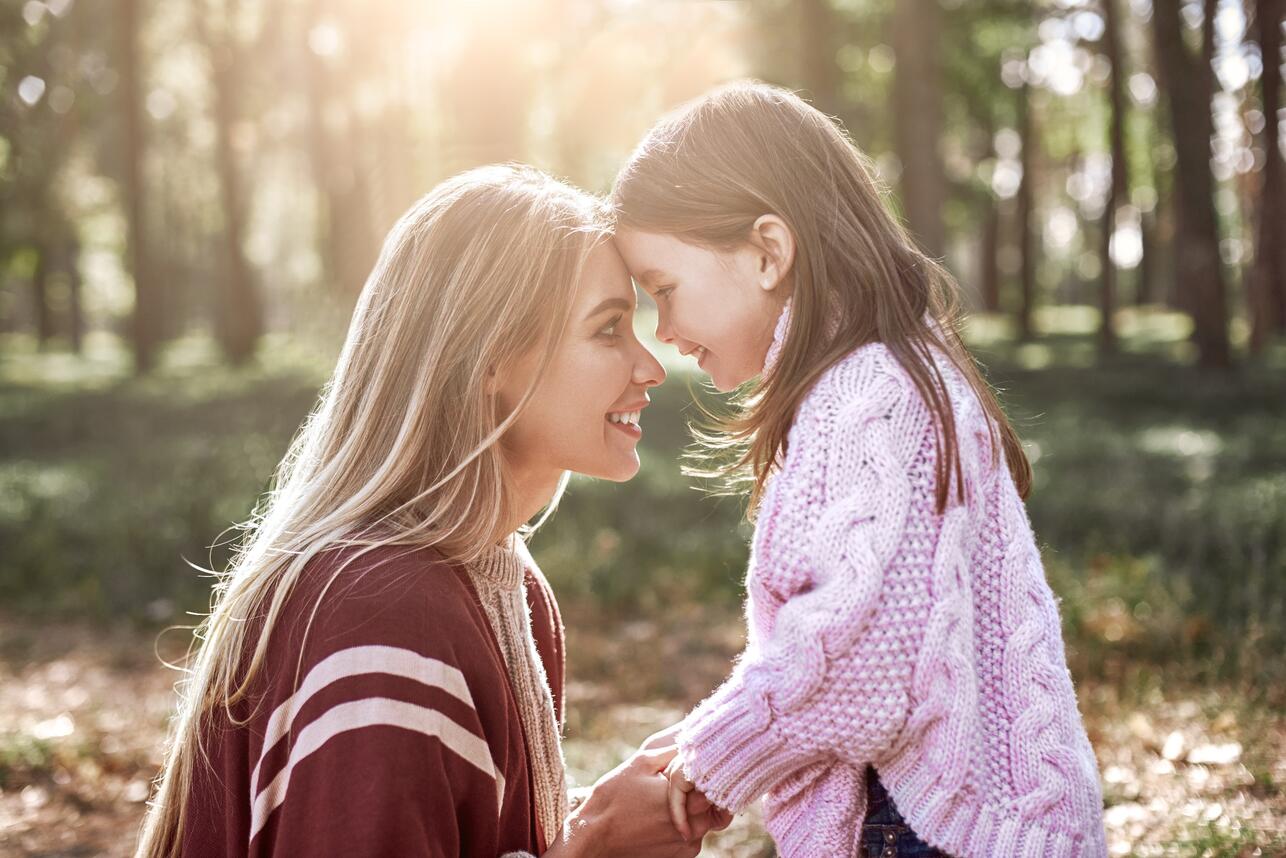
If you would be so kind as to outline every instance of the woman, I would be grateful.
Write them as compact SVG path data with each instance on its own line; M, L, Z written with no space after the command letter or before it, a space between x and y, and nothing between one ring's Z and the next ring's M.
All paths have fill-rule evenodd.
M673 749L644 749L598 783L575 813L568 813L559 735L562 711L562 633L556 602L518 533L542 509L553 510L569 471L621 481L637 473L638 417L665 371L632 335L633 288L593 199L530 168L490 166L448 180L417 203L395 226L361 295L339 363L315 410L292 445L230 571L218 585L138 852L139 856L306 855L499 856L503 854L676 856L696 854L665 818L663 770Z

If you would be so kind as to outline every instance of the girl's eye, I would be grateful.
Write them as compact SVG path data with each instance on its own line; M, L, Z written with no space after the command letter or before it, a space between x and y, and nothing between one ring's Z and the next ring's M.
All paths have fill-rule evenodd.
M665 287L655 291L655 298L658 300L668 297L675 287Z
M619 334L616 333L617 327L622 320L622 316L617 316L611 321L597 332L597 335L611 340L615 340L619 338Z

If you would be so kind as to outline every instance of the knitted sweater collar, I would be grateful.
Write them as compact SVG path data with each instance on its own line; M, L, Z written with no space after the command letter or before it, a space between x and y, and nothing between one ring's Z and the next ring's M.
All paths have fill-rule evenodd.
M767 376L779 361L789 327L792 298L787 299L780 313L774 329L772 341L766 355L762 375Z
M512 534L499 544L489 546L478 559L467 565L476 583L502 590L515 590L523 585L530 558L524 541L516 534Z

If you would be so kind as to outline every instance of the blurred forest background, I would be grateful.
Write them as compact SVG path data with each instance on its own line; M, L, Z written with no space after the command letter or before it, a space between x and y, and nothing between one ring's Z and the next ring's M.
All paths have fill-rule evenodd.
M182 653L186 632L156 633L208 606L210 580L187 563L221 568L230 553L228 526L245 518L333 364L356 295L394 218L438 180L476 163L523 159L601 193L636 140L666 110L724 80L751 75L792 87L838 118L878 163L916 237L956 273L969 314L968 336L1026 440L1037 478L1029 508L1061 603L1073 672L1101 766L1113 855L1286 855L1286 189L1282 108L1284 0L487 0L469 3L332 0L3 0L0 20L0 855L128 855L159 756L175 678L157 659ZM659 346L672 374L646 415L642 474L626 486L579 481L532 547L563 599L570 635L568 758L578 782L590 781L716 686L741 644L740 597L747 534L737 502L704 497L678 472L694 397L709 397L686 360ZM766 856L772 851L753 812L710 844L707 855Z

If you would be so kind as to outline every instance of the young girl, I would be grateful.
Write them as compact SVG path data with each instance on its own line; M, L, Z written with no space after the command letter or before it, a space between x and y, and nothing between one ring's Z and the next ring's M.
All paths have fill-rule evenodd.
M729 680L681 723L678 756L670 768L674 805L713 804L735 812L766 793L766 822L785 858L858 855L1105 856L1096 761L1080 719L1061 640L1059 616L1024 507L1031 471L1015 433L958 337L952 317L950 276L921 252L888 210L871 164L828 118L785 90L758 84L738 84L713 92L654 126L621 172L614 191L619 246L632 274L659 305L658 337L697 359L719 390L732 390L758 377L714 444L741 452L735 475L748 475L755 529L747 581L749 642Z
M625 481L638 470L639 415L664 371L632 335L634 290L595 200L528 167L481 168L447 181L417 203L393 229L359 300L338 367L286 459L198 635L201 644L139 848L138 856L408 856L412 858L637 855L670 858L696 855L700 843L685 843L666 814L664 769L674 750L643 750L601 781L569 816L560 745L563 657L558 605L516 532L534 515L555 505L568 471Z

